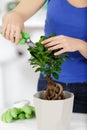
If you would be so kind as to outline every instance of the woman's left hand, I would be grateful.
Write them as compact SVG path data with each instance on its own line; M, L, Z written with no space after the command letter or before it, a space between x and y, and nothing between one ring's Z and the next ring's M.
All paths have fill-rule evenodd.
M62 35L56 36L55 36L47 39L42 42L42 44L46 45L44 46L48 48L48 50L57 50L59 51L55 51L57 52L53 54L55 55L59 55L66 52L70 52L79 51L80 53L84 51L84 50L86 46L86 53L87 51L87 45L85 41L79 39L73 38L67 36ZM61 49L59 50L57 49Z

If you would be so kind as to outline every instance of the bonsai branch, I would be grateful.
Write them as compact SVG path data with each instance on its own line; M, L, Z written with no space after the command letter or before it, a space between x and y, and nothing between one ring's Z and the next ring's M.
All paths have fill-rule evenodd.
M50 76L45 77L47 78L48 84L45 95L45 99L50 100L59 100L64 99L64 96L63 89L62 85L59 84L54 82L51 78Z

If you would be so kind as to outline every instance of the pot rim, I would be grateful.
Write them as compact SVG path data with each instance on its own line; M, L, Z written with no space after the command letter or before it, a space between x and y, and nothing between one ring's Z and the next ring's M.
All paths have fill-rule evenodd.
M65 97L67 98L60 100L51 100L41 99L39 95L38 97L38 94L45 93L45 91L44 90L40 91L39 91L34 94L33 97L37 99L43 101L45 101L50 102L48 101L53 102L62 101L60 102L64 101L69 100L72 98L74 98L74 93L67 91L63 91L64 93L65 95L66 93ZM68 93L68 98L67 96Z

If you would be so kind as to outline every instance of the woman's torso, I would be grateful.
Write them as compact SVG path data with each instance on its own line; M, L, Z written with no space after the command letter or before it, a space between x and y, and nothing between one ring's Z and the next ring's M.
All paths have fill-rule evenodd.
M71 37L80 39L86 41L87 41L87 8L77 8L73 6L66 0L50 0L48 1L48 5L47 16L45 26L45 35L47 36L53 33L56 33L56 35L63 35ZM59 75L59 81L63 82L67 82L71 83L76 82L87 82L87 59L86 59L78 52L71 52L73 53L68 52L68 53L73 59L71 60L67 59L66 62L64 62L62 66L62 70L60 74Z

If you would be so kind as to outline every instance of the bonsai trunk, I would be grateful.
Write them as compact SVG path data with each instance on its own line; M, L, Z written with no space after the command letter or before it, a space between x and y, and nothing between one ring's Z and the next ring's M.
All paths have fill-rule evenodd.
M59 100L64 99L64 97L63 88L61 84L57 83L56 83L52 80L50 76L46 76L48 83L45 95L45 99L50 100Z

